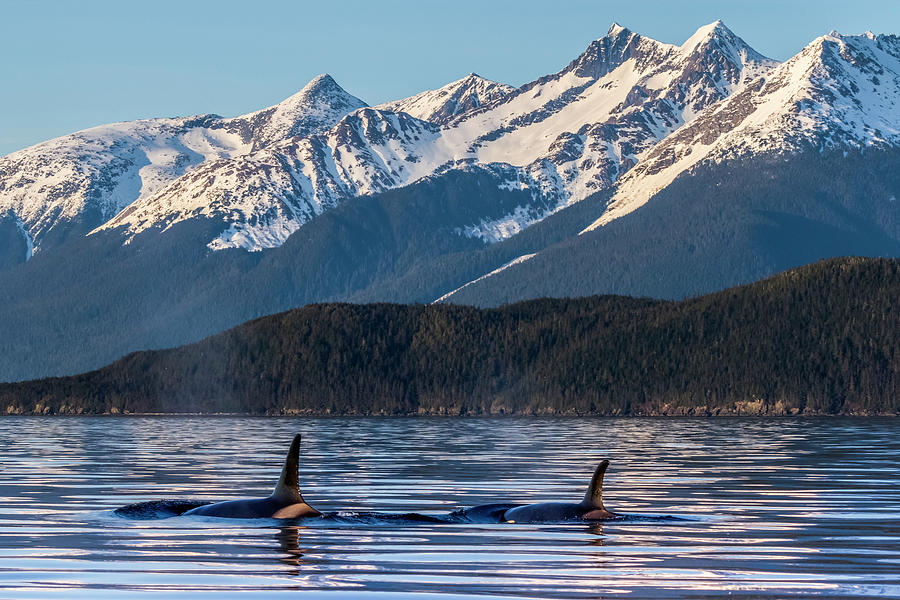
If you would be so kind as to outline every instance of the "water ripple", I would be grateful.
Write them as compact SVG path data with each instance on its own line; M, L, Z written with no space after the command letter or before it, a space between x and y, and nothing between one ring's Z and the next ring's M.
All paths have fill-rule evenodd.
M7 417L0 421L0 598L140 596L152 591L159 598L214 594L234 598L321 591L334 600L367 594L414 599L486 597L687 597L812 595L826 597L900 596L900 436L895 419L415 419L294 419L165 417L85 418ZM272 520L237 521L182 517L151 520L123 519L112 512L123 505L173 498L207 501L267 495L277 480L286 446L295 430L304 432L301 485L307 500L332 518L289 525ZM605 504L619 512L678 517L682 520L628 519L603 523L542 525L415 521L405 518L384 518L377 513L418 513L443 519L456 508L496 502L577 501L598 461L612 460L604 491Z

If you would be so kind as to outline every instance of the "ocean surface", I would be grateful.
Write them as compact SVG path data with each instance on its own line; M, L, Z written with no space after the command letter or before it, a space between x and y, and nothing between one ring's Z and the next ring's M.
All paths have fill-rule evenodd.
M428 418L62 417L5 417L0 420L0 598L225 598L278 597L373 598L470 598L823 597L900 597L900 419L848 418L798 419ZM293 433L302 432L301 487L307 502L332 516L328 519L287 522L113 512L118 508L140 502L197 499L218 500L269 495L277 479ZM610 458L603 496L608 509L638 517L593 524L578 522L538 524L421 522L392 515L415 513L443 519L455 509L494 502L580 501L598 461Z

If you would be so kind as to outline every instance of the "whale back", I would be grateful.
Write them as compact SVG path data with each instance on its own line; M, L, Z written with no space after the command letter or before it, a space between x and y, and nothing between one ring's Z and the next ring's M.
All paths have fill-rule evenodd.
M288 451L280 478L272 494L272 497L287 502L300 503L304 502L299 489L299 451L301 440L301 434L296 434Z
M264 498L225 501L200 506L183 513L185 515L198 515L231 518L300 518L320 516L320 512L305 503L299 489L299 450L301 437L298 433L294 438L287 455L280 478L271 496Z
M603 479L608 466L609 466L609 460L603 460L596 469L581 505L587 507L594 509L605 510L602 499L602 495Z

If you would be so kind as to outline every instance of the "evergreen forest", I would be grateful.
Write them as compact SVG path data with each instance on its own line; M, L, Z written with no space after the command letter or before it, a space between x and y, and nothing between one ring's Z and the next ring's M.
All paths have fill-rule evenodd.
M680 301L611 296L531 300L489 309L443 304L315 304L258 319L192 344L172 349L132 353L106 367L80 375L0 384L0 407L8 414L165 413L219 413L333 415L408 415L554 414L563 415L896 414L900 408L900 311L900 259L837 258L793 269L759 282Z

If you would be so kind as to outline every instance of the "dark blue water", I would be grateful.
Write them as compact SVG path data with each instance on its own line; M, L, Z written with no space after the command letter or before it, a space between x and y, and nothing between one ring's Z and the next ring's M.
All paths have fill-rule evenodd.
M189 418L183 417L75 418L5 417L0 424L0 598L106 597L249 597L316 592L336 600L346 597L454 598L459 597L774 597L814 595L821 597L900 596L900 421L885 419L337 419ZM276 482L288 444L295 431L304 433L300 483L307 501L332 518L299 523L190 517L139 519L118 517L113 510L134 503L168 499L219 500L268 495ZM611 459L603 494L608 509L650 517L599 523L531 524L436 522L382 516L415 512L441 521L456 508L494 502L579 501L598 461Z

